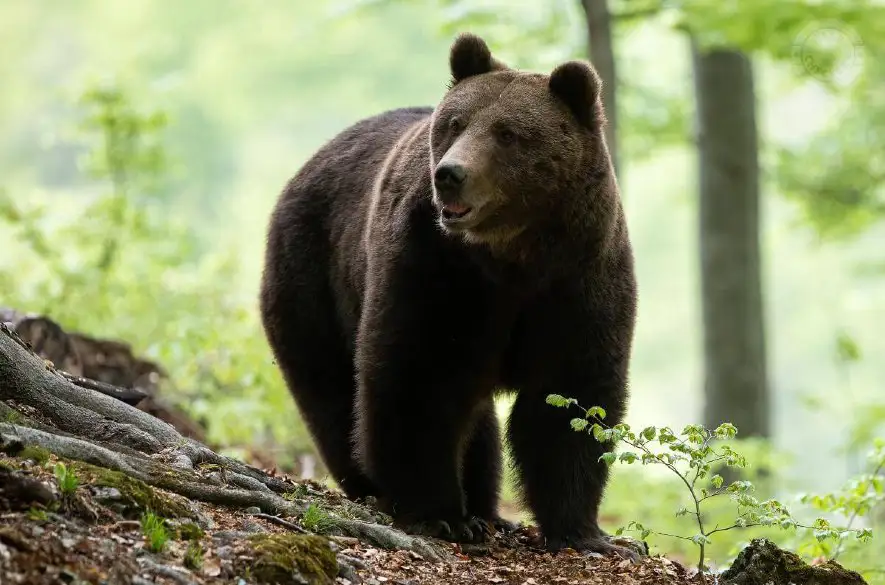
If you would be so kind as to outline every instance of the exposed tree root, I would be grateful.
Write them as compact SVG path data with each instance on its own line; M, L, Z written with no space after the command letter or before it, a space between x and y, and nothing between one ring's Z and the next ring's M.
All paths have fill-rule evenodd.
M93 383L59 372L38 356L6 324L0 324L0 402L0 421L0 448L15 451L27 445L39 446L60 457L84 462L123 473L149 485L167 490L190 499L241 508L258 507L262 513L286 517L299 516L305 508L305 504L282 497L297 487L293 483L214 452L201 443L183 436L167 423L129 405L104 384L99 390ZM425 539L411 536L388 526L330 515L331 524L340 532L379 547L411 550L427 559L440 560L447 555L441 547Z

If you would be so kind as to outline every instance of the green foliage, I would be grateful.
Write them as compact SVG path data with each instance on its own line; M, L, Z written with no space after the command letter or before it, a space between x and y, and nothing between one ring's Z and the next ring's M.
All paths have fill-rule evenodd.
M869 472L852 479L839 491L822 494L805 494L800 497L800 501L811 506L815 509L843 519L845 523L845 528L836 528L827 521L821 519L816 522L814 528L814 539L801 543L801 550L808 554L837 559L846 547L851 548L859 542L865 542L872 538L872 529L867 527L853 530L855 524L869 517L872 512L885 503L885 440L879 439L868 456ZM858 541L845 539L845 531L853 531Z
M194 540L189 542L188 546L185 552L184 561L184 566L189 569L196 571L198 571L202 568L204 555L204 551L199 541Z
M637 532L643 540L654 533L689 541L698 547L698 570L707 569L706 547L711 544L713 534L754 527L774 527L787 530L801 528L813 531L815 539L840 543L851 535L862 541L873 537L870 529L853 529L850 522L843 528L835 528L822 518L816 519L812 525L804 525L797 521L783 503L775 499L760 499L755 496L756 486L749 480L736 480L726 484L722 474L729 470L743 470L749 465L746 457L737 452L732 445L738 431L734 424L724 423L712 430L699 425L686 425L678 435L669 427L646 427L636 434L626 422L610 426L604 423L605 410L599 407L583 408L573 399L554 394L545 399L548 404L561 408L577 407L584 416L570 420L572 430L586 433L610 448L622 444L632 449L616 455L613 450L603 453L599 460L610 466L620 463L662 466L677 476L691 497L691 506L678 508L676 517L688 516L695 522L697 530L694 534L666 534L635 521L630 521L616 533ZM881 496L881 480L867 478L857 485L854 500L847 500L860 509L868 511L871 499ZM725 524L710 526L707 509L712 500L727 498L732 501L732 514ZM867 494L868 488L878 486L879 494Z
M26 447L20 452L16 456L21 459L34 461L38 465L44 465L49 461L50 453L47 449L37 446L30 445Z
M9 409L6 413L4 417L4 422L12 424L16 424L20 423L23 419L23 415L19 412L15 410Z
M304 528L313 532L321 533L333 526L333 521L329 514L316 505L312 503L304 511L301 518L301 523Z
M60 491L63 496L72 496L76 491L80 484L79 479L74 471L61 462L55 464L53 471Z
M159 361L170 374L171 383L179 389L170 396L193 415L208 421L210 439L223 444L247 443L256 436L304 445L307 434L299 420L277 370L268 357L268 350L257 316L230 285L238 280L240 269L233 249L220 244L214 254L198 255L198 238L185 222L168 214L161 197L168 161L162 142L169 121L162 111L143 111L134 105L129 91L116 84L87 88L78 104L83 114L79 130L86 150L84 175L98 187L72 210L60 210L0 194L0 218L30 253L0 272L0 294L9 305L50 315L68 329L101 336L122 338L133 345L136 351Z
M885 124L885 101L879 91L872 89L885 83L885 68L881 64L885 48L875 52L872 48L864 61L864 73L847 96L852 106L830 116L820 132L802 145L779 146L775 151L774 174L783 193L798 204L803 220L821 236L830 240L857 237L885 217L885 137L875 129Z
M186 521L177 526L175 532L176 538L180 540L193 541L198 541L204 537L204 532L195 522Z
M30 508L27 513L29 520L37 522L43 522L48 521L48 516L45 510L38 508Z
M308 493L308 486L302 483L298 483L291 491L287 492L282 496L289 501L294 501L305 497Z
M146 543L149 550L154 553L160 553L164 551L169 540L169 534L167 530L165 520L161 517L148 510L144 512L140 520L141 529Z

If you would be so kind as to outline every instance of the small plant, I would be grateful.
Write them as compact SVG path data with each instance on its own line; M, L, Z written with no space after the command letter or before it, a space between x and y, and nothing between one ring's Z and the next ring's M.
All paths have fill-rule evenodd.
M26 446L21 452L17 454L17 457L24 460L30 460L41 466L46 464L49 460L50 452L42 447L34 446Z
M294 488L283 495L285 500L292 501L306 497L308 494L308 487L304 484L296 484Z
M705 571L705 548L714 534L741 528L768 526L790 529L802 528L813 531L818 540L835 540L852 534L861 541L872 537L871 530L834 529L824 518L818 518L811 526L799 524L782 503L773 499L761 501L752 495L756 487L749 481L735 481L726 485L723 476L713 472L714 468L732 468L739 469L747 467L747 460L726 443L736 437L738 428L727 422L712 430L696 425L687 425L678 436L670 427L646 427L638 433L633 432L628 424L622 423L611 427L603 422L606 416L605 410L598 406L584 408L573 399L551 393L545 401L552 406L563 408L576 407L582 411L584 417L571 419L570 424L573 430L590 434L594 439L612 448L621 443L633 449L616 455L613 451L604 452L599 459L610 466L618 463L631 464L636 463L661 465L673 472L685 486L692 502L691 508L681 508L676 512L676 516L689 516L696 522L697 532L692 535L667 534L655 531L633 520L616 532L620 535L626 532L637 532L643 540L653 533L692 542L698 547L699 557L697 566L700 571ZM703 511L706 503L722 496L730 497L736 505L734 520L728 525L711 527L705 524Z
M27 515L30 520L37 522L44 522L48 520L48 516L45 510L38 508L33 508L33 507L28 510Z
M856 533L858 540L865 541L872 537L872 530L868 528L854 530L853 527L858 520L867 516L880 505L885 503L885 440L877 439L868 457L870 472L853 479L838 492L812 495L806 494L800 496L801 502L823 512L840 516L847 520L844 529L835 529L826 521L819 520L814 524L814 538L802 546L815 556L822 556L835 560L841 555L847 542L846 537Z
M310 504L305 510L302 515L301 522L305 529L315 532L320 533L333 526L333 522L328 513L323 510L318 506L314 504Z
M4 418L4 422L12 424L17 424L23 420L23 415L17 411L13 410L6 411Z
M74 471L70 469L68 469L64 463L59 462L54 465L54 474L58 484L59 489L62 495L66 497L74 494L79 486L79 480Z
M150 551L158 554L164 550L169 539L169 535L166 528L164 519L156 515L150 511L146 511L142 516L140 522L143 535Z
M204 552L199 542L200 541L192 540L189 543L184 556L184 566L189 569L194 570L198 570L202 569Z
M204 534L203 530L194 522L184 522L177 527L176 536L179 540L198 541L203 538Z

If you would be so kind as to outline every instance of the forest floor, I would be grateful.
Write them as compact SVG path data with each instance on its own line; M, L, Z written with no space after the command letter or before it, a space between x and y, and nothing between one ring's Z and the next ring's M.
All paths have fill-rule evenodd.
M465 546L408 534L391 526L391 519L367 502L350 502L341 492L308 480L300 481L217 453L187 432L193 428L170 415L172 424L156 416L157 408L136 409L134 390L57 369L55 363L77 363L65 356L64 332L44 318L0 321L0 585L99 585L194 584L401 585L693 584L754 585L860 585L862 577L835 564L810 567L765 539L751 541L725 573L706 576L662 556L643 556L635 562L618 557L564 550L552 555L537 546L540 537L536 527L523 525L511 533L498 533L485 544ZM26 341L16 331L41 331ZM55 360L47 359L53 348L62 348ZM618 543L642 548L639 542Z
M643 584L704 583L696 572L662 557L646 557L637 564L617 557L585 556L569 550L553 555L531 546L536 529L524 526L512 534L499 533L490 544L463 548L455 544L439 543L452 551L449 560L431 560L414 551L385 549L366 544L356 538L307 535L304 523L322 532L324 517L289 519L289 528L254 509L237 509L208 503L188 504L195 523L185 518L165 518L167 541L151 550L150 532L140 521L150 500L162 510L161 502L177 502L177 495L140 484L138 488L153 493L133 493L128 485L114 487L107 477L96 477L92 468L67 461L68 472L78 476L78 487L61 494L59 477L52 473L58 458L32 450L15 457L0 455L0 577L1 584L112 583L309 583L425 585L472 584L531 585L554 584ZM308 494L317 511L341 506L342 496L311 481L298 484ZM44 505L34 502L35 494L43 494Z

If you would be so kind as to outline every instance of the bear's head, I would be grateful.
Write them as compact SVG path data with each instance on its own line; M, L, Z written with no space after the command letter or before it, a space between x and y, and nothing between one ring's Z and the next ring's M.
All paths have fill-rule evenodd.
M433 181L433 199L443 231L461 236L467 242L503 246L524 232L553 224L591 205L600 184L613 173L603 135L604 117L600 99L601 81L589 62L570 61L556 67L549 75L514 70L493 58L484 40L472 34L461 34L452 45L450 56L451 87L434 111L431 124L431 170Z

